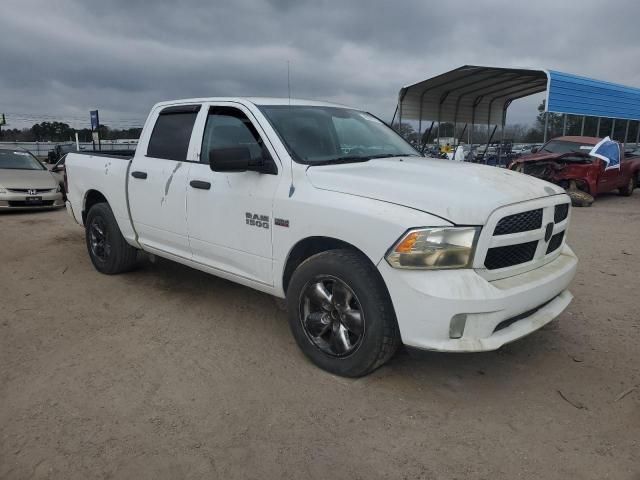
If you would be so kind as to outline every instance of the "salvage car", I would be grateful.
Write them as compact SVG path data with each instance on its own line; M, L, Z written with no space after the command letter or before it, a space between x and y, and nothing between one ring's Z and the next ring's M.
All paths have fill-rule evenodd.
M160 256L287 300L289 326L300 349L317 365L335 374L354 377L369 373L390 359L401 343L413 348L452 352L491 351L535 331L558 316L573 299L568 287L576 272L577 258L565 241L570 219L570 199L561 187L519 173L462 162L425 158L387 125L369 113L330 103L283 99L247 98L206 98L158 103L150 112L134 156L70 153L66 156L67 210L84 229L89 259L100 273L115 274L134 269L139 251Z
M619 194L625 196L630 196L640 181L640 156L621 147L621 152L625 152L621 159L620 168L606 168L606 164L602 159L589 155L592 148L602 140L602 138L581 136L563 136L550 140L538 149L534 149L530 155L522 156L511 163L509 169L530 175L556 184L567 190L577 206L589 206L598 194L618 190Z
M27 150L0 148L0 210L9 209L46 209L64 207L63 195L59 183L41 162Z

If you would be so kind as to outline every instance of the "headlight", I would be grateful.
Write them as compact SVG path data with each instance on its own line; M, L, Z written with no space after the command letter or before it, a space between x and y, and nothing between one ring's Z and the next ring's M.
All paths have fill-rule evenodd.
M413 229L404 234L388 253L386 259L393 268L417 269L443 269L466 268L471 267L476 241L480 231L480 227L438 227L434 228Z
M56 193L60 193L62 190L61 186L59 184L55 191Z
M0 187L0 194L6 194L7 192L8 191L4 188Z

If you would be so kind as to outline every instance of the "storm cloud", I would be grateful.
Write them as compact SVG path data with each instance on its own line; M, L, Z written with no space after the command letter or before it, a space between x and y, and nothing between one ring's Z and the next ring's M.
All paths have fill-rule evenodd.
M76 0L4 0L0 5L0 112L6 112L11 126L21 127L52 116L77 126L87 126L89 109L100 108L102 123L112 126L141 125L150 106L160 100L204 96L287 96L287 61L291 67L292 94L296 97L327 100L362 108L390 120L400 87L466 64L550 68L640 87L639 1L635 0L605 1L480 1L448 2L406 1L235 0L223 2L118 0L97 2ZM509 114L509 122L531 122L540 96L514 103Z

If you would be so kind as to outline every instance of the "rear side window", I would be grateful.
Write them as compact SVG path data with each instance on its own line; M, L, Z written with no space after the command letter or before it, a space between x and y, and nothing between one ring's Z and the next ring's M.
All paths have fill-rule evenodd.
M149 143L147 151L147 156L151 157L171 160L184 161L186 160L189 143L194 124L200 107L199 105L185 105L187 106L168 107L161 111L154 127Z

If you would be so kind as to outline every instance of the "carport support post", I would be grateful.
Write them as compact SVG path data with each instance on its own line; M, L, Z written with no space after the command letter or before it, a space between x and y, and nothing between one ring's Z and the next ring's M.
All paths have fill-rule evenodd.
M472 111L471 126L469 140L469 144L472 145L473 143L473 135L475 127L475 119L476 103L474 100Z
M468 125L466 122L465 124L459 138L458 145L461 143L462 139L464 136L466 130L467 130Z
M475 98L473 104L472 112L471 127L470 131L469 142L470 146L473 145L473 137L475 126L476 108L482 100L483 96L482 95Z
M624 142L626 144L628 140L628 136L630 123L630 120L627 120L626 125L625 131Z
M424 136L420 139L421 145L422 146L426 145L430 136L435 122L433 121L432 121L429 128L425 133Z
M567 113L563 114L563 131L562 135L564 136L566 135L567 125Z
M636 136L636 140L635 141L637 147L640 141L640 122L639 120L638 124Z
M599 116L598 119L597 124L596 137L599 137L600 135L600 131L601 119Z
M487 152L489 147L489 144L493 135L494 134L490 134L490 124L488 121L487 126L487 143L485 147L484 154L486 155ZM494 130L495 132L495 127Z
M490 142L497 127L497 123L494 129L493 133L490 134L490 124L491 118L492 104L495 99L495 98L490 101L488 106L487 125L487 143L484 151L483 158L485 165L486 163L486 154L488 150Z
M585 122L585 116L582 116L581 127L581 131L580 135L583 136L584 136Z
M613 119L612 121L612 125L610 137L612 139L614 139L615 128L616 120L617 119Z
M497 161L499 167L500 164L500 158L503 152L504 144L504 133L506 121L507 110L511 103L511 99L505 102L502 113L501 136L500 146L498 150L498 157Z
M438 150L440 147L440 136L441 110L443 102L444 102L449 94L448 90L441 96L438 107L438 116L437 120L438 120L437 140L437 144ZM454 134L455 136L455 131Z
M405 95L406 97L407 90L408 89L404 88L400 90L398 100L398 113L399 117L398 130L400 133L401 129L402 122L403 106L403 102Z
M422 112L423 108L422 103L421 101L419 112L418 132L418 140L420 143L421 144L422 143L422 139L421 135L422 131Z

